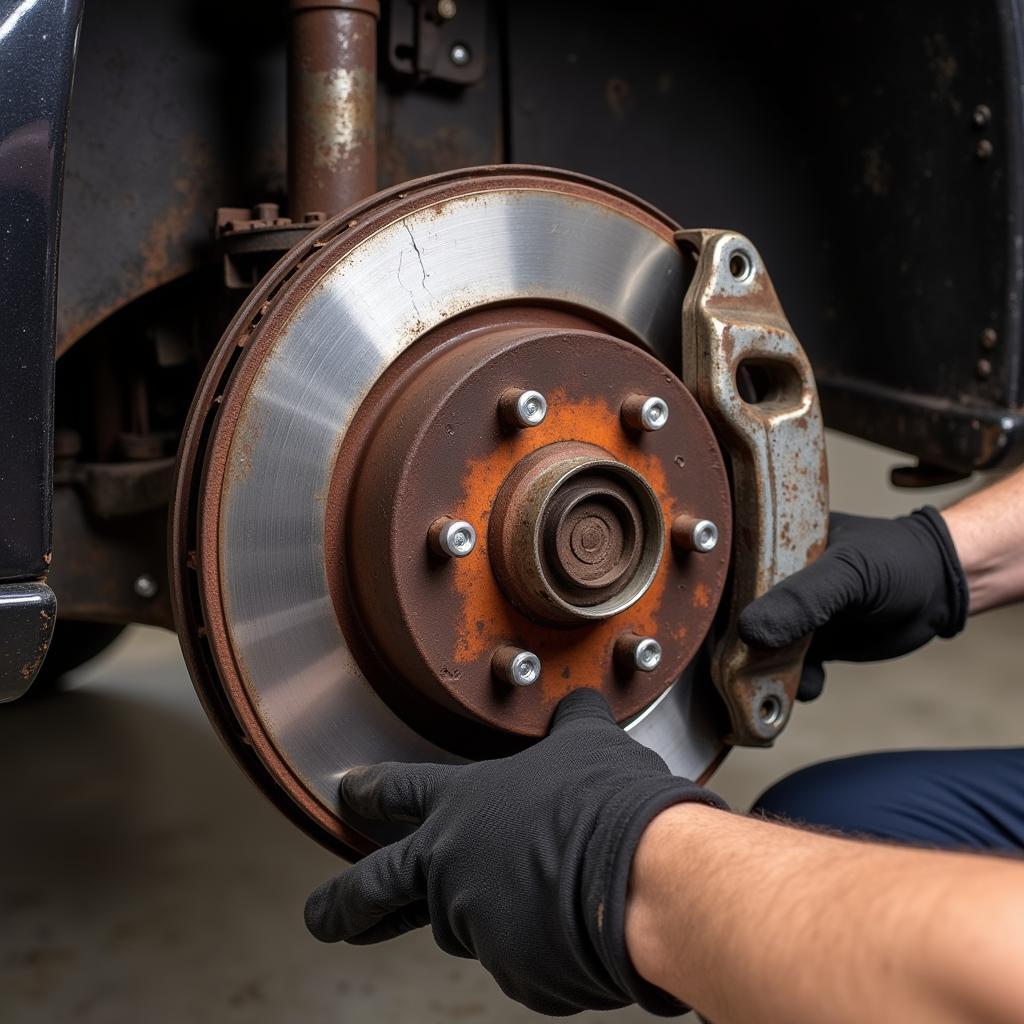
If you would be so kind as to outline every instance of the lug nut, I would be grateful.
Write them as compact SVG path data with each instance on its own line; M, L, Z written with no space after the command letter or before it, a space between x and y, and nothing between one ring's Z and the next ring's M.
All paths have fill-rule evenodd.
M635 634L624 634L616 640L614 652L615 658L622 667L628 671L637 671L649 672L655 670L661 662L662 656L662 648L658 641L651 637L642 637Z
M475 529L470 523L448 517L442 517L434 521L428 532L428 541L431 548L437 555L453 558L460 558L468 555L474 550L477 538Z
M668 422L669 414L668 406L664 399L656 396L630 395L624 401L621 408L621 420L627 428L638 431L653 431L661 429Z
M686 515L680 515L674 519L671 530L672 541L677 548L684 551L692 551L700 553L709 553L718 545L718 528L711 520L699 519Z
M499 413L504 421L510 426L520 428L536 427L544 421L547 411L547 402L543 395L535 390L524 390L511 388L502 393L499 399Z
M496 678L506 683L517 686L528 686L537 682L541 674L541 662L537 654L509 645L501 645L492 656L492 671Z

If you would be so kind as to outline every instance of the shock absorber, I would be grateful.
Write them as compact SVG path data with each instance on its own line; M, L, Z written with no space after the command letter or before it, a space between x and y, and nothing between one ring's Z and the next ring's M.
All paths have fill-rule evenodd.
M288 196L290 218L298 224L312 211L331 216L376 191L375 97L376 93L377 32L380 11L379 0L291 0L288 82Z

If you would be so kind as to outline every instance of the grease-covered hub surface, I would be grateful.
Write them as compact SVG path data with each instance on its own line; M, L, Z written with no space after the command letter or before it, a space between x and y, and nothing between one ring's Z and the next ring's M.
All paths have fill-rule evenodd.
M641 710L678 678L708 632L726 577L732 514L725 471L715 438L693 398L673 374L637 346L596 331L532 325L524 312L521 325L468 323L466 330L418 342L363 403L361 428L341 455L331 500L345 506L327 537L326 559L350 570L358 621L369 633L380 664L367 664L368 678L393 703L402 700L395 676L446 707L504 731L542 736L558 699L579 685L602 689L621 721ZM672 519L683 514L715 521L720 544L709 554L670 548ZM441 517L467 522L476 533L476 546L463 557L448 557L429 543L430 526ZM493 658L505 644L535 654L542 668L530 685L518 685L494 670ZM632 395L658 395L668 411L664 426L655 430L634 429L624 422L622 407ZM502 414L502 395L533 390L547 406L542 422L525 426ZM650 671L615 656L616 640L632 636L657 640L661 658Z
M692 268L674 240L675 224L642 202L601 183L546 169L501 167L446 174L375 196L309 235L267 275L238 312L211 360L190 414L179 463L172 547L176 617L186 659L207 711L246 770L294 821L343 853L364 851L389 834L378 825L344 820L337 799L338 776L349 766L386 760L451 762L506 753L544 732L558 697L579 685L600 687L626 728L688 778L704 777L724 752L722 705L708 676L693 669L725 583L730 547L730 498L720 450L704 417L679 379L681 308ZM720 541L710 552L688 551L678 517L714 522Z

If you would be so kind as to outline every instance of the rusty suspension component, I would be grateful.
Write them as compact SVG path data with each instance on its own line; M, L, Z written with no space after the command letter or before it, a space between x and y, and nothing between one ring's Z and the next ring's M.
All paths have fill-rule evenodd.
M291 0L288 82L288 197L291 220L301 222L308 213L336 214L376 191L375 95L376 89L377 27L380 11L379 0Z
M769 746L788 721L799 680L808 641L780 651L755 651L737 635L736 620L744 606L819 556L827 540L828 490L823 421L810 364L791 328L759 255L745 237L725 230L681 231L676 238L696 259L696 271L683 304L684 379L710 419L732 460L735 517L744 526L734 533L732 601L727 625L712 654L712 677L729 710L733 745Z

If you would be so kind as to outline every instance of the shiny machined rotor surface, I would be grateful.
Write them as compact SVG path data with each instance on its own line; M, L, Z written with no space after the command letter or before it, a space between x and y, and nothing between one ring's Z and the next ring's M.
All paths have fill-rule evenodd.
M338 614L329 576L349 572L343 551L329 550L332 482L348 430L385 371L424 336L463 317L505 306L549 309L646 350L677 374L680 349L680 313L689 272L673 236L677 226L656 211L601 182L539 168L495 167L441 175L377 195L311 234L268 274L236 315L209 365L192 409L180 457L171 556L178 630L193 679L210 716L245 769L283 811L320 840L351 856L365 851L388 835L370 824L343 820L337 804L338 778L349 766L386 760L451 762L487 754L486 736L468 754L455 729L417 729L418 718L367 679L365 655ZM721 706L709 680L692 668L626 725L635 737L658 751L674 771L695 778L707 775L724 752ZM496 736L494 754L509 749Z

